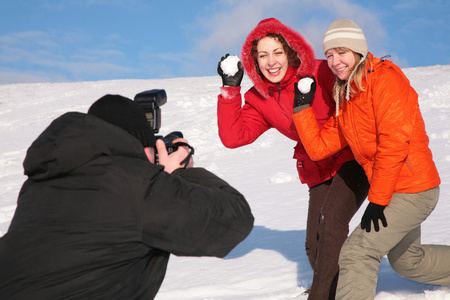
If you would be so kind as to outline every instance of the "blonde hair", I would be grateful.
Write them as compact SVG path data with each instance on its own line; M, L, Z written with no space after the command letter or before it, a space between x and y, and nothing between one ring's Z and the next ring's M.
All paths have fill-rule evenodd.
M363 79L367 76L366 67L367 57L365 58L360 54L348 48L344 47L333 48L338 51L351 51L353 54L357 62L353 68L348 79L346 80L342 80L337 77L334 85L333 92L334 98L336 102L336 116L340 115L339 114L339 107L343 100L350 100L350 94L354 95L359 93L365 91L362 83ZM352 84L351 85L352 79L356 87L356 90Z

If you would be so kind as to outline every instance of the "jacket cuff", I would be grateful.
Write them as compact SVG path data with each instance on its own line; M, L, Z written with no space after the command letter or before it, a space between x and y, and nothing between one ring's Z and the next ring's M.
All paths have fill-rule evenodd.
M232 86L226 87L222 87L224 86L220 87L221 94L224 99L229 99L234 98L240 95L241 90L241 86L231 87Z
M305 104L303 105L299 105L301 106L294 107L294 114L299 112L311 106L309 105L311 104Z

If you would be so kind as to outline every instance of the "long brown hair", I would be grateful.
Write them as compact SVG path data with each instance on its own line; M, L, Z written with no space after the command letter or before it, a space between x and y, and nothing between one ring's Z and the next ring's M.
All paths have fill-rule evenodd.
M250 54L251 56L254 60L255 67L258 74L262 77L263 77L263 75L259 68L259 66L257 60L257 53L258 55L257 47L258 43L262 38L266 37L270 37L281 43L286 54L288 59L288 65L293 67L296 69L300 66L301 62L299 57L298 56L297 51L291 48L283 36L279 34L272 33L268 33L266 36L259 38L261 39L256 39L253 41L252 48Z

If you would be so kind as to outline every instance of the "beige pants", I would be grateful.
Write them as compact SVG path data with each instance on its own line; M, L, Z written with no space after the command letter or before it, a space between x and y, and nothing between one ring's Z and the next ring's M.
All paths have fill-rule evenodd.
M364 300L374 299L377 285L379 265L383 256L387 255L391 266L397 273L407 278L424 283L450 286L450 246L432 245L422 245L420 224L426 219L436 206L439 195L439 187L415 194L394 194L390 203L384 211L388 225L385 229L380 223L380 231L376 233L373 229L368 233L358 226L349 237L342 247L339 260L340 271L339 275L336 299Z

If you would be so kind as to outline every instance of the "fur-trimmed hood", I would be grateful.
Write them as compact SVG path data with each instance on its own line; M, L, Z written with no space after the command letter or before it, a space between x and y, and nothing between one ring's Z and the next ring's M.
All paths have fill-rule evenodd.
M266 80L257 73L254 59L251 56L251 52L253 41L261 38L267 35L268 33L281 34L285 39L292 49L296 51L301 62L300 66L295 72L298 77L313 76L316 68L316 63L314 51L312 48L298 32L283 24L275 18L269 18L259 22L259 23L248 35L243 45L241 52L241 60L245 71L260 94L266 98L269 93L269 86Z

